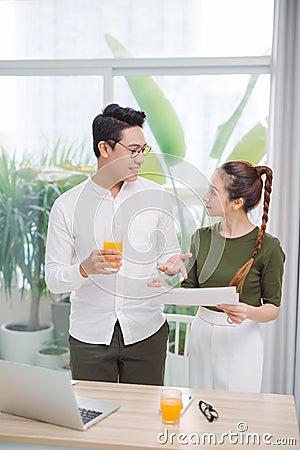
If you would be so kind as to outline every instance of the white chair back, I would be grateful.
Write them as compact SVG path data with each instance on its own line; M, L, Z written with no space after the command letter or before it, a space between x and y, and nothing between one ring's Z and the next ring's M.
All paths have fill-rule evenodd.
M194 316L175 314L164 314L170 326L170 332L166 362L164 382L165 385L170 386L188 387L189 383L188 374L188 345L190 329Z

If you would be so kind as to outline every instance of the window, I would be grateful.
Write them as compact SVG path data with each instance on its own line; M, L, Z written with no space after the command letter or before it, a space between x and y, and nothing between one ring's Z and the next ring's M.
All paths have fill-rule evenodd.
M260 126L265 134L261 141L264 146L269 109L269 98L271 69L270 58L272 40L273 0L244 0L190 0L184 3L180 0L147 0L138 4L133 0L115 0L108 5L104 0L48 1L0 1L0 58L1 93L0 119L0 142L3 148L20 155L33 155L32 163L43 152L51 153L59 144L61 149L75 148L73 164L89 160L94 165L91 137L91 121L108 102L114 102L140 108L126 81L130 77L151 77L175 111L182 129L186 148L184 162L195 168L203 178L208 178L215 167L229 156L237 144L253 127ZM211 153L219 126L230 118L240 104L241 109L238 119L221 155L212 158ZM148 124L145 129L146 137L156 151L161 149ZM184 183L178 182L177 188L186 192L192 210L198 199L187 193ZM253 89L245 99L245 92L252 74L259 76ZM197 222L201 221L202 213L194 207ZM173 133L169 128L164 133Z
M187 75L161 76L153 77L154 79L174 108L183 127L186 146L186 153L185 160L199 169L208 177L215 168L218 161L209 156L213 146L218 126L228 120L239 104L243 96L250 78L248 74L232 74L228 75ZM259 76L254 88L224 152L222 161L229 155L238 141L258 123L267 126L266 118L268 117L269 105L270 76L264 74ZM115 77L114 92L115 98L122 104L129 104L136 108L139 107L124 77ZM147 128L148 139L152 145L153 138L151 131ZM157 143L153 148L159 151Z
M95 0L66 0L41 2L37 0L15 1L0 1L0 74L1 78L0 135L1 145L11 151L39 154L45 147L53 148L59 140L65 146L84 143L85 152L91 153L91 120L110 101L138 106L123 77L130 75L153 76L177 114L184 132L186 147L186 160L208 175L216 164L209 156L218 126L229 118L241 99L251 73L261 73L258 81L230 139L224 157L250 128L268 116L270 73L270 55L272 39L273 1L207 0L190 0L186 2L179 0L146 0L138 4L133 0L116 0L110 2ZM107 41L107 33L118 41L128 51L125 65ZM148 141L156 141L147 128Z
M49 152L59 144L61 148L67 148L71 146L78 147L79 151L92 149L91 123L103 102L103 81L102 77L91 76L87 77L75 76L64 77L60 76L55 77L47 76L15 76L11 77L2 77L0 87L1 102L0 107L0 133L1 147L15 153L20 158L24 153L34 156L38 156L45 151Z
M186 0L144 0L138 3L134 0L115 0L108 2L104 0L48 0L44 1L34 0L19 1L15 0L1 0L0 5L0 59L12 59L111 58L112 55L105 41L105 34L109 33L123 43L131 52L134 57L200 57L249 56L270 54L272 43L273 0Z

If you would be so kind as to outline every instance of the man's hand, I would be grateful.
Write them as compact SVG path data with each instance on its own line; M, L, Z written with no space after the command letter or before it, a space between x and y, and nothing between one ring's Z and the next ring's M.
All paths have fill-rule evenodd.
M107 275L117 273L122 265L121 260L121 255L118 250L112 249L103 249L101 250L94 250L90 253L89 257L80 264L80 272L83 277L87 278L91 274L103 274Z
M169 288L170 289L171 287L167 282L160 277L155 277L147 283L147 286L150 287L158 288L161 287Z
M166 275L171 276L181 273L182 274L184 279L188 278L187 277L187 273L184 265L183 262L188 259L192 257L192 253L186 253L188 254L183 254L175 255L171 257L163 264L159 266L157 266L157 269L165 273Z

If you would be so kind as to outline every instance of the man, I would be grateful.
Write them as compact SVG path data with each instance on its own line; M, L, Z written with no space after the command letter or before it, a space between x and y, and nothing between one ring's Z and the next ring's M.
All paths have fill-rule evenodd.
M55 293L71 292L70 339L71 366L73 378L90 380L162 385L163 381L168 331L168 326L162 315L162 307L151 302L151 298L145 294L144 288L158 268L170 275L180 273L186 277L183 261L192 255L181 255L171 215L166 192L157 184L138 176L146 154L151 149L146 143L142 129L146 116L144 112L111 104L93 120L93 138L94 152L97 158L97 170L89 179L60 196L53 206L49 220L46 254L46 281L50 290ZM104 249L102 244L106 241L122 241L123 249L122 254L116 249Z

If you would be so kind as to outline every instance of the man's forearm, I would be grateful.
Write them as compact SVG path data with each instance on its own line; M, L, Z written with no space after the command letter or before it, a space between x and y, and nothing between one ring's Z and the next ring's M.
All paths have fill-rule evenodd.
M82 276L80 270L78 263L70 266L62 267L55 263L47 263L46 268L46 273L45 277L46 283L50 291L56 294L70 292L74 290L78 289L85 283L87 278Z

